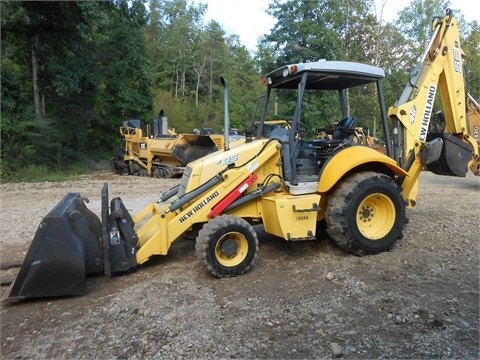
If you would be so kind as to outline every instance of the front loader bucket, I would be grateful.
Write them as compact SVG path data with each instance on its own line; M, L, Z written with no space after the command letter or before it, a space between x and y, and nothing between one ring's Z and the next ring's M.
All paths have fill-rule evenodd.
M50 212L42 221L39 226L9 295L9 299L20 299L55 296L78 295L86 292L85 281L85 275L103 272L102 247L102 224L96 215L87 208L84 201L89 201L76 193L68 193Z
M210 136L206 135L183 134L182 137L178 139L172 151L172 153L182 164L186 165L191 162L207 155L218 150L219 150L217 146L213 140Z

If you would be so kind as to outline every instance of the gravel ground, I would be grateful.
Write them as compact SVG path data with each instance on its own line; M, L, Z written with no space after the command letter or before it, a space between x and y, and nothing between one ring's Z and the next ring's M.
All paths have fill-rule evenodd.
M243 276L227 279L217 279L208 274L195 255L194 242L182 239L174 243L168 255L151 260L131 274L112 278L98 277L88 279L88 293L84 296L1 304L1 359L170 359L193 358L325 359L338 357L349 359L479 359L479 269L480 178L468 174L466 178L441 177L423 171L417 207L406 211L410 220L403 238L392 251L374 256L357 257L343 252L328 241L287 242L265 234L258 226L260 246L258 259L253 269ZM178 182L178 179L168 180L121 176L106 172L99 172L76 181L36 183L1 184L1 262L23 259L41 218L69 191L77 191L90 199L89 208L98 213L100 206L100 190L104 181L109 183L111 196L120 196L134 214ZM2 279L15 276L14 270L2 271ZM8 294L8 287L2 286L2 297Z

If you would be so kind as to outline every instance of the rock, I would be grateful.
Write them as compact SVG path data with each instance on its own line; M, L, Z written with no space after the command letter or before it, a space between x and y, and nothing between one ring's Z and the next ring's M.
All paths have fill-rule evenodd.
M343 347L337 343L331 343L331 350L334 357L341 357L343 354Z

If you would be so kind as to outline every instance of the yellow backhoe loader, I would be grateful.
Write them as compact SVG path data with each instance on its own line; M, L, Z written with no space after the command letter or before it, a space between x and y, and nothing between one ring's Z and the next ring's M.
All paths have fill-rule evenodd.
M229 277L243 274L251 268L257 256L258 239L252 224L263 224L266 233L291 241L314 240L318 231L324 226L332 240L345 251L359 255L372 254L390 250L402 235L406 221L405 208L415 206L419 175L424 165L440 175L465 176L469 168L479 175L479 144L471 133L467 113L468 93L464 79L464 56L460 46L458 23L449 10L445 16L434 20L432 39L398 101L387 113L382 88L383 68L359 63L321 60L316 62L285 65L265 75L266 97L258 129L258 136L243 144L207 155L188 164L178 185L166 192L136 215L131 216L120 198L109 200L107 183L102 190L102 207L100 219L85 206L85 199L77 193L70 193L42 220L10 293L10 299L82 294L85 290L85 275L101 273L108 275L129 271L158 255L167 255L172 243L183 236L196 237L196 253L211 274L218 277ZM346 141L345 129L356 124L353 114L347 113L346 90L376 84L380 115L387 151L383 154L367 146ZM332 139L302 140L302 110L310 98L307 93L317 91L335 91L343 117ZM297 95L290 128L278 127L271 132L268 138L262 138L264 122L269 117L275 92L286 90ZM441 94L446 125L441 135L427 142L426 138L437 88ZM228 101L225 101L226 125L228 129ZM391 142L389 122L393 125Z

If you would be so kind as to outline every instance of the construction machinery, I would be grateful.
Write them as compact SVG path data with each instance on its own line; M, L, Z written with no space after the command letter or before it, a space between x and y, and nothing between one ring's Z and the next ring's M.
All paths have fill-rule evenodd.
M148 126L145 135L140 120L131 120L125 121L119 130L123 139L121 148L116 150L112 159L112 168L115 173L143 176L151 176L159 178L180 177L188 163L208 154L224 148L224 139L222 135L208 133L176 134L173 129L168 129L168 123L162 111L158 119L153 120Z
M25 298L80 294L85 291L85 275L99 273L109 275L130 271L158 255L167 255L173 242L184 237L195 238L198 258L215 277L229 277L243 274L251 268L257 256L258 240L253 224L262 224L266 233L290 241L315 240L324 228L335 244L346 251L357 255L374 254L390 250L402 235L406 221L406 208L416 204L419 175L424 165L440 175L465 176L469 168L479 176L479 143L470 132L467 110L468 93L464 79L464 58L460 45L458 22L448 10L447 15L434 21L432 39L398 101L387 113L382 89L383 69L360 63L321 60L316 62L285 65L265 75L266 96L256 138L235 147L213 153L188 163L179 184L165 193L134 216L130 215L121 199L116 197L109 202L109 189L106 183L102 190L102 208L100 219L86 207L84 198L78 193L70 193L42 220L10 293L10 298ZM347 112L347 89L375 84L386 147L386 155L366 146L349 141L345 128L355 123L354 115ZM337 93L343 118L331 139L306 141L302 137L302 111L309 97L305 94L316 91L332 91ZM268 138L262 137L265 120L269 117L274 92L285 90L297 96L290 128L280 127L273 130ZM445 118L445 128L441 135L426 142L436 89L440 90ZM225 121L228 129L228 105L226 100Z

